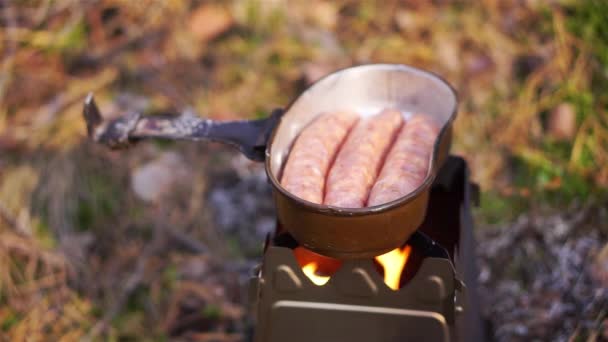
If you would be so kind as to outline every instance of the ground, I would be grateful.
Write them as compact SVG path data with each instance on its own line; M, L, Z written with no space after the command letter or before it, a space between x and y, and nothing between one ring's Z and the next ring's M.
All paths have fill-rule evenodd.
M264 234L273 227L273 208L263 170L224 147L213 144L143 142L128 151L112 152L88 142L80 110L86 94L93 90L103 112L110 116L134 110L150 113L171 113L193 108L199 115L220 120L264 117L274 108L284 106L316 78L348 65L378 62L404 63L431 70L446 78L458 91L460 102L452 152L464 156L482 192L481 205L475 212L483 309L496 340L599 340L608 338L607 316L608 260L607 190L608 184L608 7L602 0L495 1L312 1L260 0L208 1L37 1L0 3L0 230L0 338L10 340L126 339L223 341L240 340L248 322L242 285L259 256Z

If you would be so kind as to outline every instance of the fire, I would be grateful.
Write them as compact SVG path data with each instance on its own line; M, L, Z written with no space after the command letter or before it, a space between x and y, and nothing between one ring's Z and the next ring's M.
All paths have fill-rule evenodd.
M326 284L330 278L342 265L342 261L315 253L303 247L298 247L294 249L294 254L304 274L315 284L319 286ZM384 268L384 281L388 287L394 290L399 290L401 275L406 264L411 251L411 246L406 246L402 248L397 248L385 254L375 257L375 260Z
M315 262L310 262L302 267L302 269L306 276L315 284L320 286L325 284L331 278L328 276L320 276L316 274L317 269L318 271L319 265Z
M401 275L411 251L411 247L409 245L402 248L397 248L387 253L376 257L375 260L384 268L384 281L392 290L399 290Z
M294 249L294 254L300 266L307 277L315 284L320 286L326 284L330 278L342 265L342 261L315 253L303 247L298 247Z

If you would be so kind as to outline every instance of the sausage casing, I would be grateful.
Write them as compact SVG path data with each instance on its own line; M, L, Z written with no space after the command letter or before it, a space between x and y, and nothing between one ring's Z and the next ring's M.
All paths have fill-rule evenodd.
M291 150L284 168L281 183L284 188L295 196L314 203L321 204L323 200L325 181L329 167L346 136L358 119L358 115L351 112L342 111L322 114L304 129L297 138Z
M379 172L384 157L403 122L402 112L394 110L384 110L380 114L360 120L352 130L338 153L335 161L329 172L326 185L324 204L344 208L359 208L364 207L371 188Z
M386 160L372 189L367 204L369 206L375 206L395 200L408 194L420 186L427 174L431 155L440 128L429 116L418 114L412 116L404 125L387 155Z

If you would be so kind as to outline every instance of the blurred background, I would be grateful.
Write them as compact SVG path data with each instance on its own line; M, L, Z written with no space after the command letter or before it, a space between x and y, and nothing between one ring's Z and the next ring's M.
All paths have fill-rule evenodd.
M144 142L127 151L113 152L89 142L81 114L83 98L92 90L103 113L114 116L134 109L146 113L169 113L191 108L205 117L221 120L264 117L274 108L284 106L314 80L341 67L372 62L403 63L431 70L445 77L457 90L461 99L452 152L467 159L474 179L482 188L481 204L475 211L481 293L487 326L496 340L599 341L608 337L608 3L601 0L366 1L346 0L331 1L245 0L223 1L11 0L0 3L0 339L13 341L104 340L154 340L241 341L247 328L246 298L243 288L252 267L258 262L265 234L274 228L273 205L263 169L228 148L214 144Z

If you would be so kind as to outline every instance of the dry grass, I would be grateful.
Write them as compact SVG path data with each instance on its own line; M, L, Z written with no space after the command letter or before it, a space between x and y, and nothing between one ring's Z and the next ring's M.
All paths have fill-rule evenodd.
M607 107L608 43L607 8L600 0L583 2L553 1L386 1L235 1L37 1L5 4L0 7L0 200L3 216L0 233L0 333L10 339L75 340L83 336L113 338L153 335L160 338L172 329L156 323L173 321L177 304L185 294L184 270L177 272L188 257L174 248L174 242L155 245L141 262L142 251L156 238L177 233L204 243L209 252L228 257L230 247L214 229L206 209L207 174L222 167L222 156L210 157L217 147L146 144L126 153L112 153L85 142L85 128L80 116L82 98L93 89L105 113L137 108L147 112L192 107L211 118L226 119L263 116L275 107L285 105L316 77L346 65L376 62L406 63L431 70L445 76L458 90L461 101L453 151L467 157L475 179L485 191L480 220L509 220L518 210L535 208L539 202L559 206L572 202L600 201L608 185L608 114ZM192 177L173 195L155 205L142 202L130 191L130 172L168 148L177 151L191 165ZM570 136L559 138L551 128L552 112L565 103L575 117ZM129 292L121 292L125 279L137 269L142 269ZM157 232L158 225L175 229Z

